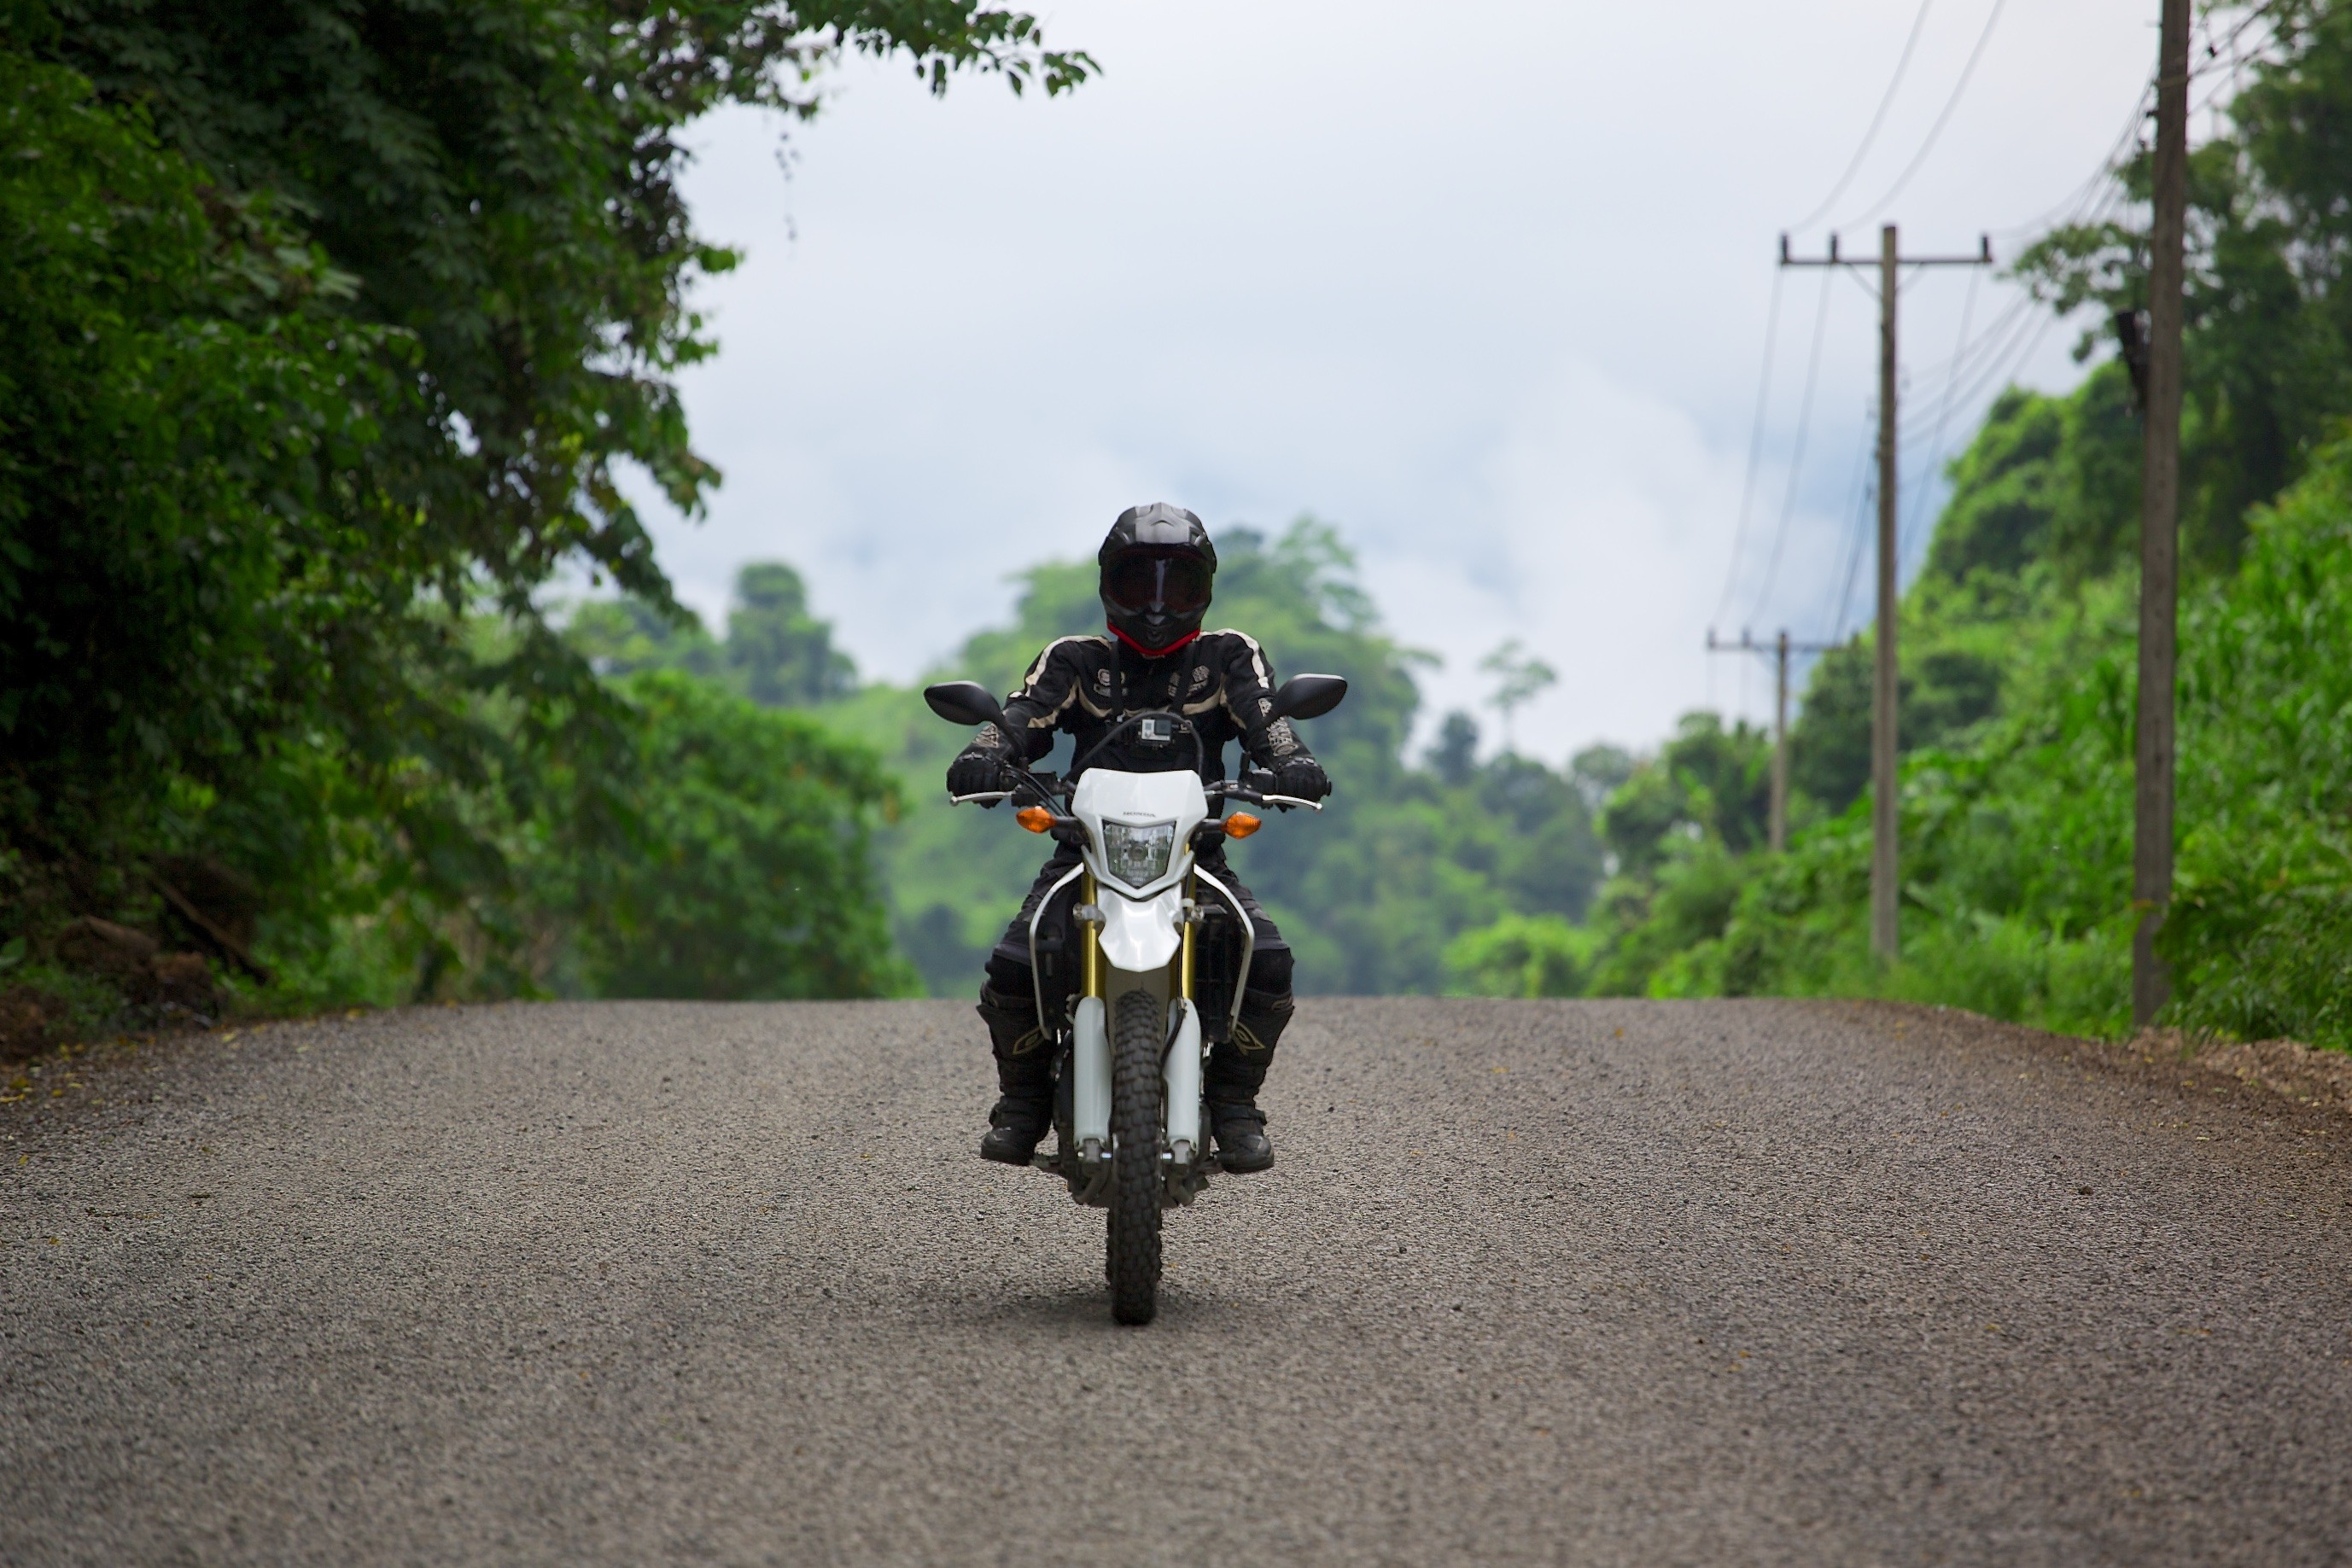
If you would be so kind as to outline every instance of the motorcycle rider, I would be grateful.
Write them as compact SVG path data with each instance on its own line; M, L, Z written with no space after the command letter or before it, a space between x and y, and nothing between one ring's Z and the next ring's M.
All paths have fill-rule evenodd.
M1150 772L1183 766L1194 758L1191 742L1139 738L1139 726L1108 734L1134 713L1179 712L1197 727L1203 779L1223 779L1225 742L1238 738L1248 758L1275 775L1271 793L1320 800L1332 785L1287 718L1272 717L1273 673L1256 642L1235 630L1201 631L1216 569L1216 554L1200 517L1189 510L1160 503L1129 508L1118 517L1098 551L1099 591L1107 620L1106 633L1059 638L1039 654L1005 706L1006 728L984 725L947 770L948 791L960 796L1011 788L1008 765L1042 759L1061 729L1075 736L1073 779L1090 765ZM1289 946L1228 869L1222 843L1201 854L1196 863L1232 890L1253 925L1255 946L1236 1023L1213 1048L1203 1073L1203 1098L1224 1170L1253 1173L1271 1166L1274 1155L1255 1098L1294 1008ZM978 1011L989 1029L1002 1091L981 1149L984 1158L1024 1166L1052 1123L1054 1060L1038 1020L1038 977L1031 967L1030 923L1039 903L1079 856L1065 844L1046 864L987 963ZM1049 1007L1069 979L1066 968L1048 987Z

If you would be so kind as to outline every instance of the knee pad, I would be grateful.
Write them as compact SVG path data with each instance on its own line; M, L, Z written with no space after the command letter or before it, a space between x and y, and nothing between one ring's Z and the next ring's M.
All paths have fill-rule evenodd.
M1271 1056L1296 1008L1291 988L1293 970L1292 954L1286 949L1274 949L1254 963L1232 1035L1232 1044L1246 1056L1262 1061Z
M1247 993L1253 995L1259 993L1288 997L1293 988L1294 965L1293 953L1287 948L1275 948L1258 954L1254 957L1247 980Z
M1035 992L1035 977L1028 964L1001 954L992 954L986 963L984 989L992 989L1003 996L1034 998Z
M976 1010L990 1031L993 1053L1001 1059L1023 1057L1035 1051L1045 1039L1038 1021L1034 983L1026 967L992 958L988 967L989 979L982 986ZM997 967L1001 962L1014 973L1003 977L1015 980L1017 988L1009 988L1001 984Z

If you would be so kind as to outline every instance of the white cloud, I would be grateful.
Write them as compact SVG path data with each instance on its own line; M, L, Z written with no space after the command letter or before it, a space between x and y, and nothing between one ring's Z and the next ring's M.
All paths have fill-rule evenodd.
M1707 0L1675 10L1471 0L1443 16L1391 1L1081 0L1047 16L1053 41L1093 49L1108 72L1068 99L1017 99L982 80L929 100L897 65L846 68L829 114L796 138L793 178L777 172L773 125L742 114L711 121L689 191L705 230L749 249L748 265L706 291L726 350L685 383L699 446L729 473L705 525L659 524L661 553L690 602L715 611L739 562L791 559L868 673L906 678L1005 612L1007 572L1041 558L1087 555L1114 514L1141 498L1179 499L1213 520L1276 525L1309 509L1342 527L1402 640L1448 654L1431 707L1475 701L1477 656L1515 634L1563 671L1562 685L1521 717L1520 745L1556 758L1592 737L1654 740L1685 706L1738 700L1740 663L1702 651L1729 569L1775 238L1843 169L1915 14L1910 5ZM2097 0L2043 0L2007 15L1960 109L1900 205L1907 243L1948 249L2040 212L2091 172L2125 118L2148 63L2145 18ZM1829 632L1874 361L1873 305L1844 280L1787 277L1779 371L1745 565L1724 630ZM1990 0L1935 7L1910 78L1845 209L1858 211L1907 163L1946 99ZM1949 354L1968 287L1942 274L1906 291L1906 364ZM1773 592L1759 593L1780 518L1815 304L1828 300L1811 428ZM2045 382L2067 377L2059 332L2030 366ZM1980 282L1974 319L1990 321L2006 288Z

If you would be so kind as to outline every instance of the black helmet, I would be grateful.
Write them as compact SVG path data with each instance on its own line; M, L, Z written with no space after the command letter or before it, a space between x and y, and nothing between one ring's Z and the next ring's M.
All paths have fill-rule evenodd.
M1217 558L1204 526L1195 513L1163 502L1129 508L1118 517L1098 552L1099 591L1111 632L1139 653L1153 658L1172 652L1196 637L1210 601Z

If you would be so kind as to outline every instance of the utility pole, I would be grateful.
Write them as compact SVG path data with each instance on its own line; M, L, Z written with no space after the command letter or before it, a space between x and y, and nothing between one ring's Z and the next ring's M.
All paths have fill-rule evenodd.
M1980 236L1980 253L1972 256L1900 256L1896 225L1884 225L1880 251L1874 261L1840 256L1836 235L1831 235L1826 259L1792 258L1787 235L1781 235L1781 267L1875 266L1879 273L1880 368L1875 649L1872 746L1874 853L1872 866L1871 948L1880 961L1891 963L1899 956L1898 801L1897 794L1898 708L1896 518L1898 483L1897 420L1897 311L1900 269L1906 267L1990 266L1993 260L1989 236Z
M2168 977L2154 946L2171 896L2174 852L2179 431L2183 393L2182 354L2184 247L2189 26L2189 0L2161 0L2147 344L2136 762L2134 897L2140 915L2134 936L2132 1013L2136 1028L2147 1028L2168 998Z
M1770 653L1776 660L1776 702L1769 824L1769 847L1776 854L1786 849L1789 788L1788 751L1790 664L1791 653L1826 653L1838 645L1832 643L1793 642L1784 628L1773 644L1759 643L1745 629L1738 643L1719 642L1710 628L1706 643L1710 653Z

